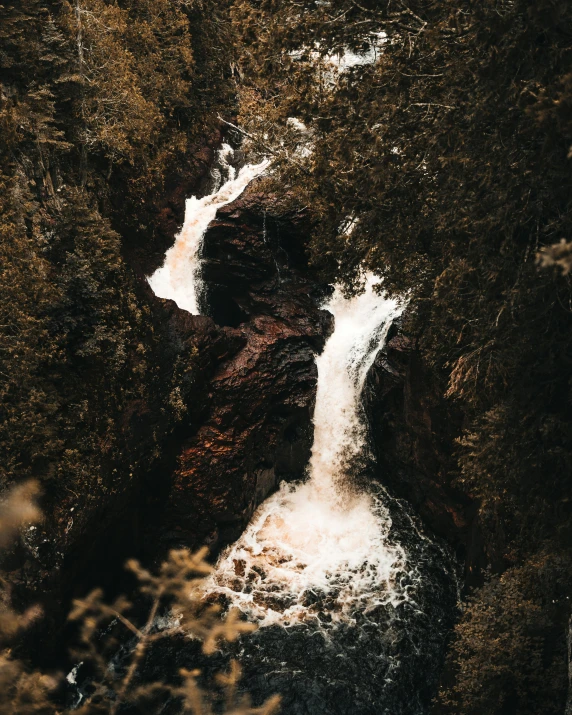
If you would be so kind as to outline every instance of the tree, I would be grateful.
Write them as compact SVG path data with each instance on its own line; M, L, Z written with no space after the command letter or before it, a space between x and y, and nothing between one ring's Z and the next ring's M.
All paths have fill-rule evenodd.
M342 0L330 3L239 0L234 7L234 20L244 48L239 65L242 78L241 122L259 153L269 144L275 149L289 201L304 207L316 223L309 253L326 278L357 286L361 266L383 276L388 291L408 294L411 303L404 325L415 339L432 382L441 388L439 408L464 417L448 447L457 462L444 477L446 483L454 482L476 501L487 556L498 569L521 565L545 547L553 554L569 552L571 516L569 496L572 423L569 380L572 356L569 278L536 265L537 252L569 236L572 226L569 150L572 139L570 35L572 31L572 10L566 1L465 3L416 0L407 3ZM490 611L478 633L457 635L459 664L465 660L470 645L484 664L490 635L503 624L501 609ZM509 678L498 687L489 678L473 684L474 703L508 701ZM566 630L566 616L549 611L544 601L533 607L554 625L562 646ZM505 649L503 666L517 678L520 660ZM507 618L516 618L526 604L517 596L507 604ZM551 684L561 694L565 677L555 664ZM535 699L530 711L543 712L541 700Z

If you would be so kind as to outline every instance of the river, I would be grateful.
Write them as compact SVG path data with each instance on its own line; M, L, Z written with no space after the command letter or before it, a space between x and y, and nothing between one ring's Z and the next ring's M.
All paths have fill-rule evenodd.
M258 701L275 692L282 694L284 715L374 715L415 715L427 712L440 670L445 638L454 617L457 595L454 561L445 547L425 533L407 505L386 493L369 447L367 423L361 398L368 371L385 343L391 325L405 308L402 302L385 297L373 275L364 276L362 293L347 296L338 285L323 307L334 315L334 328L321 355L317 355L318 380L314 418L314 441L306 479L299 483L285 483L259 507L242 536L222 553L206 586L207 596L217 595L229 606L237 607L260 628L233 649L245 669L244 684ZM157 295L174 299L180 307L198 314L201 294L200 249L203 236L218 207L235 200L253 178L267 169L268 161L228 172L226 180L209 197L188 200L184 227L150 283Z

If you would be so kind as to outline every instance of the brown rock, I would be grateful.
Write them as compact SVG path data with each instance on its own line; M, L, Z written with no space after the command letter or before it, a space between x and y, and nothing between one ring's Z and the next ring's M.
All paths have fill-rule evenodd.
M259 196L252 194L222 209L205 236L203 275L206 285L205 309L213 318L185 318L200 332L199 351L216 354L215 344L221 334L241 345L240 349L231 353L218 352L208 384L205 417L197 431L184 442L165 509L160 539L166 546L176 543L221 545L238 536L259 503L283 480L302 478L308 460L313 436L311 420L317 377L314 354L321 350L330 326L330 316L317 307L323 291L293 257L305 239L301 228L289 219L276 217Z

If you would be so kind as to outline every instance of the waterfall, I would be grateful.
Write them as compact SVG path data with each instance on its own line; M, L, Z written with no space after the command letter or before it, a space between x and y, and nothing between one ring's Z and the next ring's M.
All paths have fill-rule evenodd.
M378 469L369 451L367 424L362 404L362 394L367 374L386 339L392 323L402 310L402 305L378 292L374 277L367 276L362 294L349 296L338 286L324 307L332 313L336 323L321 355L317 356L318 381L314 418L314 440L305 482L292 484L283 483L277 492L260 505L240 539L223 552L205 586L205 597L240 609L259 629L227 649L227 656L237 657L244 671L243 686L259 702L274 693L281 693L283 715L428 715L440 672L446 634L453 621L457 599L455 565L446 546L427 536L407 505L388 494L375 478Z
M318 381L314 420L314 441L310 463L310 484L333 500L343 488L343 482L348 466L366 449L366 436L363 412L361 406L361 396L367 374L386 339L389 327L403 309L396 301L388 299L376 292L376 279L372 276L367 276L363 293L350 298L346 298L338 286L324 308L333 314L335 322L334 331L328 340L323 353L317 357Z
M260 627L254 634L226 646L222 658L237 656L244 670L243 685L259 703L275 692L282 694L282 715L427 715L438 679L446 634L453 621L457 599L455 567L449 552L439 541L428 538L407 505L391 497L377 481L374 461L369 449L367 424L361 400L366 377L403 305L382 295L374 277L366 276L362 293L350 297L339 285L323 307L332 313L336 324L321 355L316 357L318 379L314 417L314 440L305 482L282 484L277 492L260 505L241 537L223 552L205 586L205 597L239 609ZM269 161L243 167L237 174L232 165L232 150L224 144L211 175L215 185L210 196L187 199L184 225L161 266L148 280L157 297L174 299L179 307L198 315L201 301L201 253L203 236L219 208L237 199L251 181L268 167Z
M327 607L329 622L350 621L357 609L364 611L384 603L395 604L407 596L397 581L406 561L403 549L387 540L392 520L381 500L372 494L354 489L350 476L354 465L367 451L365 419L361 405L361 394L368 371L385 341L390 325L402 310L400 304L377 293L374 277L368 276L361 295L347 297L338 286L325 306L334 316L335 327L321 355L317 357L318 381L314 420L314 440L307 481L297 485L285 484L260 507L241 538L222 555L208 584L209 590L222 594L262 626L278 623L288 625L314 618Z
M199 199L195 195L186 200L184 224L173 245L166 253L164 262L147 281L157 297L174 300L178 306L194 315L200 314L200 300L202 291L201 268L201 251L204 235L210 223L214 220L218 209L236 200L252 180L261 174L269 166L270 161L265 159L260 164L242 166L238 174L228 161L232 156L232 148L224 143L218 154L217 161L223 172L228 175L228 179L211 194Z

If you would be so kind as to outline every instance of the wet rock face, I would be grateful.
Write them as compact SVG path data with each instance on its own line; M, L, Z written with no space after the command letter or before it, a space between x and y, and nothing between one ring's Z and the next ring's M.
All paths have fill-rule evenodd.
M431 531L444 538L456 549L459 557L466 561L469 572L480 558L476 533L471 520L471 505L468 499L450 484L452 462L450 448L461 423L451 419L451 408L443 406L441 397L431 384L429 372L424 369L422 359L412 340L402 332L399 321L393 327L386 346L378 355L368 377L364 394L364 403L372 433L372 441L376 454L379 479L395 495L407 500L427 525Z
M304 239L303 227L291 220L276 218L258 195L252 193L221 210L205 236L203 274L204 285L203 308L209 317L181 315L193 332L199 355L208 356L203 366L204 394L196 390L190 401L201 399L199 427L183 444L164 512L159 538L164 545L209 543L214 549L238 537L256 507L281 481L302 478L312 443L312 416L317 377L314 355L321 350L331 327L331 316L318 308L324 291L305 269L301 249ZM197 412L197 404L190 404L191 411Z

